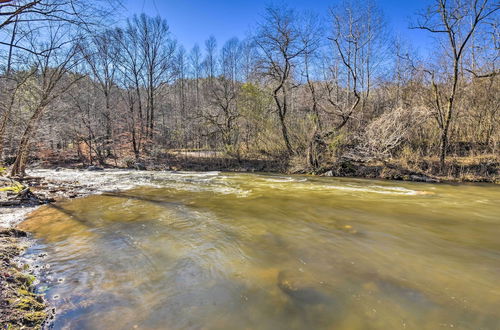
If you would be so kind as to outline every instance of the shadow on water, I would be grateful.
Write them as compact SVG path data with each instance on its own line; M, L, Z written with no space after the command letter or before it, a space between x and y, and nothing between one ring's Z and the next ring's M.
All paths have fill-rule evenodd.
M70 210L66 209L63 207L59 205L55 204L48 204L46 207L50 209L53 209L57 211L62 213L72 219L78 222L86 227L90 228L94 226L93 222L85 218L78 215L77 216L77 212Z
M141 255L144 259L148 261L150 267L154 269L156 268L155 262L145 253L139 249L129 237L116 231L114 232L106 232L105 237L100 237L101 240L104 240L116 242L116 241L120 242L131 250L135 251L136 254ZM70 210L56 204L49 204L47 207L55 210L62 213L72 219L83 225L88 228L91 229L96 227L96 222L91 221L85 217L78 215L76 211ZM113 193L113 197L123 197L121 196L115 196Z
M147 202L155 204L166 207L178 206L183 204L176 202L171 202L159 199L152 199L154 198L138 195L134 195L129 193L121 192L106 192L101 195L106 197L121 198L130 200L134 200Z

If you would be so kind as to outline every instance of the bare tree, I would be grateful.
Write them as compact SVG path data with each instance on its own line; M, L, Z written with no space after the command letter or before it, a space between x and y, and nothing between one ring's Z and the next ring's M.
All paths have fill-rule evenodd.
M307 155L309 164L314 170L321 166L319 157L326 154L327 139L341 131L354 118L360 120L363 110L367 105L373 85L376 70L382 61L381 50L382 41L385 41L385 29L381 12L372 1L368 0L354 3L346 1L330 9L331 32L328 37L331 47L324 49L323 63L311 63L313 56L305 56L304 61L307 85L311 95L311 106L315 121L315 132L311 136ZM309 27L304 35L308 37L304 42L312 51L318 48L317 31L320 27L314 27L318 20L310 19L303 25ZM317 82L311 80L311 67L322 67L322 78L317 77ZM328 124L322 124L322 117L326 117Z
M0 106L2 110L2 120L0 124L0 160L3 155L4 140L4 136L8 122L10 118L13 106L17 96L17 92L22 85L26 80L25 78L17 79L11 79L12 67L12 61L17 34L17 18L13 25L8 51L7 62L5 69L5 74L1 78L2 88L1 90L7 94L2 96L1 98L3 102ZM28 77L30 75L23 75L24 77Z
M439 83L436 70L427 70L430 76L434 95L435 116L440 132L440 166L443 171L448 148L450 126L454 119L457 111L456 102L460 92L460 84L462 80L462 61L468 50L474 33L494 15L500 8L498 2L486 0L465 1L455 0L436 0L424 13L420 14L414 28L421 29L437 35L443 35L446 40L445 52L451 57L451 72L446 72L444 79Z
M51 103L52 103L69 89L81 77L70 72L76 65L78 61L76 59L77 48L73 40L69 43L65 37L66 32L63 24L54 23L50 25L49 30L45 32L45 38L49 39L44 42L36 42L39 40L44 39L35 34L32 35L31 49L35 50L28 58L29 65L35 68L35 82L29 86L29 91L32 95L33 101L31 105L33 113L27 123L18 148L15 161L10 172L12 176L24 176L30 147L30 142L33 137L40 119ZM37 49L42 49L49 50L40 55Z
M290 140L287 123L287 116L290 109L291 90L296 86L293 80L294 71L300 56L304 53L305 47L302 42L298 18L295 11L287 7L275 7L271 6L266 9L266 13L263 20L259 25L258 32L254 40L259 49L260 57L259 66L264 76L268 78L273 87L273 96L285 146L289 155L294 154L294 149Z
M176 42L171 38L169 28L167 22L163 19L159 17L152 18L143 14L135 17L128 22L128 29L135 29L138 37L141 55L144 60L144 75L146 95L146 126L147 134L151 139L154 135L156 103L155 102L159 87L168 82L173 78L173 60L176 48Z
M200 48L197 43L192 49L189 55L189 64L191 72L192 79L194 79L195 89L196 94L195 95L195 104L196 110L199 110L200 102L200 80L202 76L202 57Z
M146 137L146 124L144 119L143 92L144 70L145 60L141 52L141 48L139 36L137 31L130 23L125 30L119 28L115 30L114 37L119 45L119 79L126 92L121 94L125 96L128 109L129 130L131 135L132 149L136 160L139 160L143 145L143 141Z
M112 106L111 101L113 89L116 89L116 79L118 68L119 50L119 46L112 30L106 30L101 33L95 34L89 37L87 42L83 42L79 44L79 49L85 60L87 71L90 77L96 81L98 87L104 98L104 107L101 111L103 121L105 129L104 143L107 153L106 157L111 155L111 148L113 132L112 125Z
M220 135L225 149L230 153L235 153L239 158L239 153L237 149L238 138L237 125L237 121L240 115L237 100L240 85L238 81L240 74L242 51L241 44L237 38L232 38L226 42L222 48L219 61L220 73L219 77L215 78L208 86L208 97L213 109L202 113L202 117L212 126L213 126Z
M35 72L35 71L32 67L29 71L19 72L13 75L7 74L4 78L0 80L2 84L1 88L2 92L0 106L3 112L1 121L0 126L0 160L3 155L4 144L5 140L5 134L9 120L11 119L11 114L13 110L15 103L18 99L19 95L19 91L22 90L27 81L28 81Z
M209 79L210 83L214 77L215 77L217 68L216 67L216 59L217 41L214 36L210 36L205 42L205 48L206 56L203 64L204 64L206 75Z
M322 39L324 31L319 18L315 15L307 15L302 22L303 27L303 31L301 35L303 45L305 50L303 54L303 68L306 84L310 95L309 108L312 115L314 126L314 130L309 138L309 143L307 153L307 159L310 166L314 169L320 168L320 157L323 152L326 145L323 140L323 124L321 118L321 94L318 90L319 85L317 82L319 78L315 69L319 67L318 65L319 51L322 43Z
M331 56L334 60L328 71L325 87L328 91L328 102L330 106L330 112L338 116L340 120L335 129L339 130L347 124L368 98L372 87L374 65L380 60L375 57L375 50L378 45L378 41L383 37L383 20L379 11L372 1L367 1L356 4L349 2L343 2L339 6L331 8L330 12L332 32L329 38L333 47Z
M121 0L96 0L91 2L83 0L19 0L11 1L5 0L0 3L0 32L2 32L10 25L18 24L23 25L30 23L31 28L40 28L40 26L54 22L65 22L72 25L77 25L83 30L90 31L102 25L110 24L114 23L113 17L115 17L118 8L122 7ZM22 44L15 44L14 46L25 51L34 51L33 49L27 48ZM9 45L10 42L0 39L0 45ZM39 49L38 52L43 52L47 50Z

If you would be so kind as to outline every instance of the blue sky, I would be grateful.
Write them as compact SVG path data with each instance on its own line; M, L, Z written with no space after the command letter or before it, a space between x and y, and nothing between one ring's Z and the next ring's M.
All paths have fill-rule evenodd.
M196 43L202 44L212 34L217 38L219 45L234 36L244 38L247 33L259 19L266 6L272 2L268 0L234 0L230 1L216 0L124 0L128 15L144 12L150 15L159 15L166 19L174 35L184 47L188 50ZM429 39L428 35L423 31L409 30L408 25L413 14L424 8L431 0L375 0L382 9L388 22L396 34L402 35L412 44L414 48L426 53ZM305 0L284 1L291 7L301 10L307 10L322 14L326 14L329 7L334 4L335 0Z

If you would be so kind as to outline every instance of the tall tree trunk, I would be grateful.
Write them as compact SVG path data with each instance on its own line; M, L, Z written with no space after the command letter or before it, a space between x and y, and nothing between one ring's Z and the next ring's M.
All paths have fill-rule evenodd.
M288 155L293 155L293 148L290 142L288 131L286 124L287 102L287 98L286 91L284 85L284 78L279 86L274 90L273 95L277 108L283 138L287 151ZM283 93L283 101L280 100L279 93L281 90Z
M3 116L1 125L0 126L0 161L3 157L4 143L4 137L7 124L9 117L9 112L6 111Z
M4 137L8 121L9 121L11 112L15 101L15 98L19 84L13 92L12 92L8 108L6 109L1 123L0 130L0 161L3 157L4 143ZM11 76L12 59L13 53L14 44L16 36L18 20L18 16L16 16L12 33L9 46L8 58L7 59L6 78L10 78Z
M441 137L440 156L440 171L443 172L445 168L445 161L447 153L448 143L448 128L446 127L442 132Z
M283 115L280 111L279 116L281 127L282 134L288 154L291 155L294 153L293 148L290 142L288 130L287 125L286 127L285 115Z
M13 165L11 172L11 176L21 176L21 177L26 175L25 171L29 153L30 141L36 129L38 122L42 115L45 108L43 105L39 105L30 119L21 139L16 156L16 159Z
M5 110L0 127L0 160L2 159L3 155L4 145L5 141L4 136L5 138L5 133L8 121L9 121L13 105L15 100L15 96L16 92L13 92L8 108L6 109Z
M112 142L113 136L111 118L110 92L107 89L104 94L105 98L105 114L104 114L106 134L105 137L105 142L106 158L111 156L113 154L112 151Z
M445 163L447 152L449 137L449 129L454 113L454 103L457 92L458 83L459 77L459 57L457 56L454 61L453 83L447 107L445 121L443 127L441 139L440 164L440 169L443 173L445 169Z

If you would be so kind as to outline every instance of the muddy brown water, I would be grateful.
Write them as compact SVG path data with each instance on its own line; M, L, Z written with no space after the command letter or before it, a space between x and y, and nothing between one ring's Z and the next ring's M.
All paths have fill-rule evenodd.
M493 185L439 185L366 180L248 174L204 173L171 173L125 172L114 178L121 183L129 182L140 186L121 192L105 193L41 208L22 223L22 228L33 233L38 242L28 251L30 255L46 255L39 289L57 309L54 329L434 329L447 328L470 329L500 329L500 187Z

